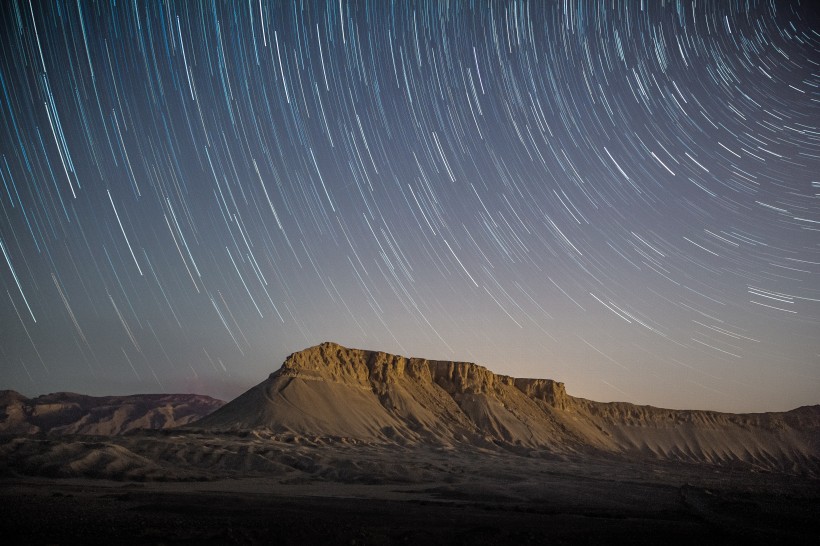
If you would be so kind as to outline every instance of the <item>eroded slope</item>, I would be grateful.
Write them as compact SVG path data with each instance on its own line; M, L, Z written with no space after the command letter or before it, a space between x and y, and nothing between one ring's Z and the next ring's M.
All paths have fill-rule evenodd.
M45 395L29 399L14 391L0 391L0 434L31 434L35 433L105 435L120 434L136 429L159 429L175 427L196 421L222 406L224 402L207 396L191 394L156 394L96 397L64 392Z
M291 433L307 437L329 437L362 442L407 445L422 443L447 446L499 447L526 452L539 451L561 456L583 453L650 458L698 463L739 464L769 470L816 474L820 465L820 405L782 413L744 414L672 410L622 403L600 403L568 396L562 383L546 379L519 379L497 374L473 363L435 361L348 348L330 342L292 354L269 378L192 426L216 431L264 429L274 433Z

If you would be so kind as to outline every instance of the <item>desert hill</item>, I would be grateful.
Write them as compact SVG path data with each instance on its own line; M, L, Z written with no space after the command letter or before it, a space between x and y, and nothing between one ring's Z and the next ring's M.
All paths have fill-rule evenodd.
M192 394L154 394L96 397L64 392L43 395L35 398L28 398L14 391L0 391L0 434L30 434L39 433L105 435L120 434L136 429L163 429L190 423L212 412L225 403L207 396Z
M276 434L287 433L310 438L333 438L350 442L408 445L428 444L451 447L505 448L516 452L567 457L576 453L697 463L727 464L760 469L817 475L820 471L820 406L803 407L787 412L752 414L731 414L708 411L663 409L626 403L600 403L567 395L564 384L547 379L524 379L495 374L477 364L408 358L381 352L346 348L333 343L326 343L292 354L269 378L188 428L215 431L263 430Z

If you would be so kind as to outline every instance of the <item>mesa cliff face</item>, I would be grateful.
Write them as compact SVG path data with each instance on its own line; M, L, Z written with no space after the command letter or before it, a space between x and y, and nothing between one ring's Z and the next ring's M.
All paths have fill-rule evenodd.
M330 342L292 354L269 378L210 415L189 426L213 430L258 430L315 438L324 437L356 442L413 445L420 443L452 447L503 448L523 452L549 453L558 456L586 453L696 462L744 464L765 469L817 473L820 468L820 405L782 413L736 414L689 410L672 410L622 403L601 403L568 396L562 383L546 379L527 379L498 375L477 364L408 358L381 352L349 349Z
M450 395L469 394L502 394L505 387L514 386L530 397L540 399L555 406L567 405L568 400L563 383L547 379L525 379L496 374L477 364L465 362L441 361L405 357L381 352L347 348L334 343L327 342L290 355L283 364L280 370L272 374L271 378L282 375L343 383L381 390L387 385L408 379L428 384L434 383Z

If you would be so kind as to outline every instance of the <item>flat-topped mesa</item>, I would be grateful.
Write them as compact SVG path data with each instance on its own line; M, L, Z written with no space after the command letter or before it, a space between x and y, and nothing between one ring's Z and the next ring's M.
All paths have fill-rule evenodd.
M496 374L478 364L403 357L382 352L347 348L331 342L290 354L278 371L234 400L190 426L212 431L261 430L298 437L396 445L472 446L484 449L498 447L569 456L586 453L715 464L738 463L771 470L820 475L820 406L783 413L739 415L654 408L626 403L601 403L568 396L563 383L547 379L517 378Z
M473 363L409 358L382 352L347 348L332 342L327 342L295 353L287 357L280 370L273 374L312 380L321 380L373 389L378 392L383 392L386 385L404 379L436 385L449 394L501 394L504 386L517 388L530 398L543 401L556 408L567 409L568 398L563 384L549 379L534 379L516 378L494 373L482 366Z

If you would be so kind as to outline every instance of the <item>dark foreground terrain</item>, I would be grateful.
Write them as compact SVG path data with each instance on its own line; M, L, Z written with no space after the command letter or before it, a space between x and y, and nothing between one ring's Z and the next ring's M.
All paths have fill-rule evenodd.
M477 452L425 449L406 449L393 452L371 446L332 444L305 446L277 443L276 461L283 466L281 473L247 470L165 477L174 481L120 481L72 477L64 478L26 476L9 467L0 481L0 535L4 544L247 544L606 544L815 544L820 532L820 482L812 478L721 467L598 459L559 460L491 451ZM240 454L241 446L222 437L219 448Z

